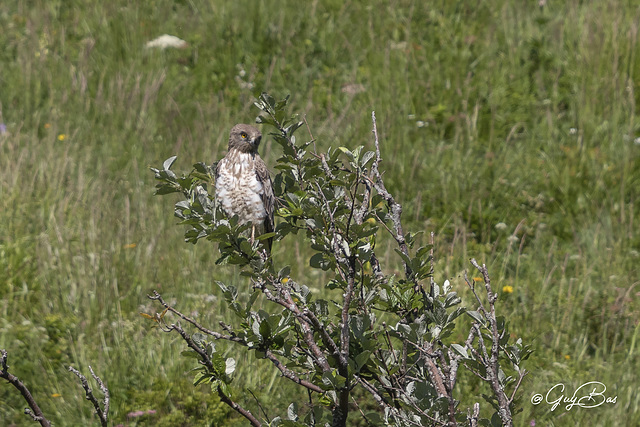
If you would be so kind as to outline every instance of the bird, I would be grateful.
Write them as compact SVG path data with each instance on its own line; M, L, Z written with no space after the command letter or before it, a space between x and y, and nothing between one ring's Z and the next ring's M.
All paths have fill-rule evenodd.
M274 212L275 198L272 181L266 165L258 153L258 149L262 136L261 132L256 128L247 124L237 124L230 131L227 155L219 161L215 170L215 197L227 216L232 217L237 215L241 224L252 223L251 240L252 244L257 236L274 231ZM266 244L270 253L273 238L268 238Z

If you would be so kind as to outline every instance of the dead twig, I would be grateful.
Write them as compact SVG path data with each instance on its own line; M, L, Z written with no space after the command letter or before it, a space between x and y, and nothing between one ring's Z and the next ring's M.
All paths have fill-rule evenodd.
M90 365L89 369L93 378L97 382L100 389L104 395L103 408L100 407L100 403L93 393L93 391L89 385L86 377L73 367L69 367L68 370L73 373L79 378L86 395L86 399L91 402L100 420L102 426L104 427L108 426L108 416L110 400L109 390L108 389L103 382L94 372Z
M18 390L29 405L29 408L26 408L24 412L31 417L34 421L39 422L41 426L47 427L51 426L50 421L45 417L29 390L17 377L8 372L7 357L8 359L7 351L3 349L0 352L1 356L0 361L1 365L0 378L4 378Z

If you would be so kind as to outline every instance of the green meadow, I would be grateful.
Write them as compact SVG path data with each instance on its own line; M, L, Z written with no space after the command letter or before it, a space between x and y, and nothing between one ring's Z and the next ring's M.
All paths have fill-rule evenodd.
M99 425L70 366L89 376L89 364L111 389L111 425L144 426L209 426L246 424L204 386L192 387L194 360L179 355L186 347L177 335L164 333L140 313L152 314L162 309L146 297L155 289L184 313L211 327L236 321L221 299L215 279L251 290L235 266L216 266L217 246L205 243L187 244L172 212L178 196L156 197L150 166L159 167L168 156L179 156L172 169L188 172L196 161L210 164L225 154L229 129L236 123L253 123L259 111L253 105L255 94L265 90L279 99L291 94L290 111L305 117L318 148L373 146L371 112L376 111L387 187L403 206L406 229L435 233L435 280L449 279L467 307L474 309L472 295L462 279L465 271L474 276L469 257L486 263L500 297L498 309L510 322L510 331L536 350L524 366L532 373L523 380L516 426L640 425L640 205L640 55L639 45L640 6L634 1L507 1L361 1L175 0L171 1L7 0L0 5L0 147L0 349L8 350L10 371L27 384L46 416L58 426ZM256 415L263 416L257 400L272 419L305 395L254 355L220 344L238 363L233 396ZM530 398L562 382L567 396L589 380L602 382L615 402L592 408L534 405ZM288 237L273 246L276 263L291 265L293 275L321 293L329 277L309 267L311 252L303 238ZM0 380L0 425L35 425L23 411L26 405L19 392ZM145 48L146 43L163 34L174 34L189 43L185 48ZM260 150L268 165L281 155L279 146L266 135ZM486 406L474 381L460 381L460 392ZM363 425L356 410L349 416L353 425ZM393 257L391 241L388 245L386 266ZM303 126L297 138L312 138Z

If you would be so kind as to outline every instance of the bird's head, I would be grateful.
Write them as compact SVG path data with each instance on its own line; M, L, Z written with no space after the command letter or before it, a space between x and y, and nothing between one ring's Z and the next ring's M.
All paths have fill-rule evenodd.
M235 149L245 153L256 152L260 143L262 135L260 131L251 125L243 124L238 124L231 129L229 140L229 150Z

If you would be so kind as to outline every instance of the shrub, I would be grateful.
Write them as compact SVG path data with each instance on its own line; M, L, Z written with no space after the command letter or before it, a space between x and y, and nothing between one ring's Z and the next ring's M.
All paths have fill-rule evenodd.
M214 167L197 162L190 173L179 176L171 170L176 157L168 158L161 168L152 168L157 180L156 194L183 193L184 199L175 204L175 214L187 228L185 240L194 244L203 239L219 244L220 257L215 263L237 265L252 288L245 293L233 286L218 282L227 305L239 317L236 325L221 324L217 331L202 325L167 303L157 291L152 297L164 306L162 313L150 316L166 330L179 333L190 349L182 354L197 360L194 384L208 383L220 399L255 425L261 425L259 418L233 400L230 384L234 381L235 359L223 357L216 349L216 342L222 339L271 362L281 374L307 392L308 403L304 409L292 401L285 416L265 421L272 425L346 425L351 397L367 394L377 402L378 408L353 403L368 424L407 425L512 425L516 392L526 372L520 365L532 351L519 340L511 343L506 320L496 314L497 293L493 291L486 266L470 261L482 276L478 291L475 280L464 279L475 297L476 310L466 310L448 280L438 285L433 278L432 245L419 245L419 233L404 232L401 206L387 190L379 167L382 159L374 112L372 116L374 149L339 147L319 154L312 136L301 144L293 134L306 123L286 115L287 98L280 101L263 92L254 104L262 111L255 121L273 129L271 135L282 148L283 155L276 161L278 173L273 180L277 201L276 216L281 219L274 233L265 234L252 241L246 232L250 225L224 215L209 192L214 179ZM313 255L309 258L310 267L327 272L326 292L314 294L303 279L292 277L289 265L276 265L263 242L272 238L286 246L289 234L304 233ZM493 415L481 415L479 402L461 402L455 387L460 367L479 378L488 392L481 396L491 404ZM403 273L393 274L393 265L382 265L375 242L385 234L392 238ZM198 331L188 334L180 321L168 322L168 312ZM253 309L259 297L271 302L268 309ZM462 335L463 343L454 342Z

